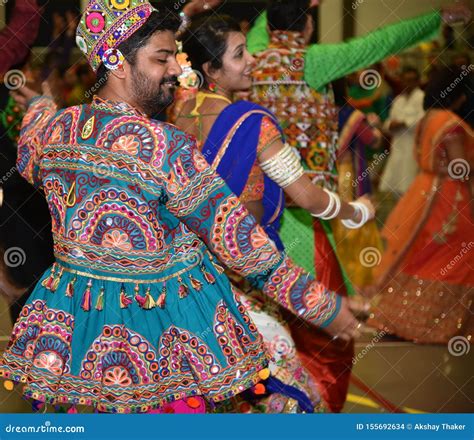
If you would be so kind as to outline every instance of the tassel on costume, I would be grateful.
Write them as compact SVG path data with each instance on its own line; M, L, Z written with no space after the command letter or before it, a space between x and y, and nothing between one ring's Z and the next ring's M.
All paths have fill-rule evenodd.
M77 414L78 412L77 407L76 409L76 405L74 405L70 407L67 411L68 414Z
M156 307L156 304L153 298L150 293L151 289L149 286L146 291L145 301L142 307L143 309L148 310L152 309L152 308Z
M225 270L215 259L212 255L209 254L209 255L211 262L216 270L219 274L223 274Z
M142 309L146 301L146 298L140 295L139 294L139 286L140 285L136 284L134 289L135 295L134 294L135 299L139 305Z
M195 278L190 274L189 277L192 288L198 291L200 291L202 290L203 286L202 282L201 282Z
M75 275L74 277L68 284L66 288L66 293L64 294L68 297L73 297L74 293L74 286L77 280L77 278Z
M100 289L100 293L96 303L95 309L99 311L102 311L103 309L103 300L105 289L106 288L102 287Z
M181 276L178 276L178 280L179 284L178 293L179 297L182 299L188 296L189 294L189 288L184 284L182 279Z
M42 286L49 290L51 290L52 284L55 276L56 264L53 264L50 275L49 277L44 279L41 284L42 284Z
M166 284L164 284L162 288L161 293L159 297L156 302L156 304L159 308L164 309L165 307L167 290L166 289Z
M86 290L84 292L81 303L81 308L85 311L90 311L91 307L91 293L92 281L93 280L89 279Z
M51 283L50 289L52 293L55 293L57 289L63 273L63 269L61 266L60 270L59 270Z
M200 269L204 277L204 278L208 284L215 284L216 281L214 276L209 272L206 269L204 265L205 264L201 264Z
M125 288L124 284L122 284L120 294L120 308L124 309L128 307L133 301L131 297L126 294Z

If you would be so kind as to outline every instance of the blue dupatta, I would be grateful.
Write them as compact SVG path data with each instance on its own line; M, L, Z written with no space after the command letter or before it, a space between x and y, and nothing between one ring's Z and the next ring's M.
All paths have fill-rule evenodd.
M271 112L257 104L246 101L239 101L226 107L217 118L201 151L206 159L216 170L235 194L240 197L246 185L252 168L257 158L257 150L262 118L266 116L271 118L284 136L276 118ZM261 225L267 234L276 244L279 250L283 251L284 247L279 236L280 221L285 203L284 194L280 186L265 175L264 180L264 187L263 204L264 212Z

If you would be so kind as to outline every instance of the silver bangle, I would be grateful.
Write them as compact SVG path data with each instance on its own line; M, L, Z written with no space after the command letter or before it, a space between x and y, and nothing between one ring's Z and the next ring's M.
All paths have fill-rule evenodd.
M342 223L346 228L351 229L357 229L363 226L370 218L370 213L368 208L363 204L359 202L351 202L350 205L354 207L355 210L361 214L361 220L358 222L348 219L342 220Z
M334 208L335 200L334 196L333 198L331 192L325 188L323 188L323 191L327 193L329 198L329 202L327 208L322 212L318 214L311 213L312 216L315 217L321 217L321 218L328 215L330 213L331 213Z
M324 188L323 190L327 193L330 199L329 203L326 209L322 213L316 214L310 214L314 217L320 218L324 220L331 220L337 217L339 214L342 206L340 198L338 195Z
M267 176L278 184L281 188L285 188L295 182L304 174L304 170L297 155L287 143L278 153L277 153L269 159L261 163L260 166L262 170Z

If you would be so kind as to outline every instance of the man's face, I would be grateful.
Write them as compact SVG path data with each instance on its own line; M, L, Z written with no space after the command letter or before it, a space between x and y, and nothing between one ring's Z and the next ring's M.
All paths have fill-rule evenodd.
M410 93L416 88L419 86L419 78L416 72L405 72L402 77L402 82L403 88L405 93Z
M150 116L161 112L173 102L175 89L177 82L177 77L181 75L182 71L176 59L177 49L174 34L170 31L162 31L154 34L149 40L146 45L138 50L135 64L131 66L131 74L127 79L127 86L132 92L133 99L146 114Z

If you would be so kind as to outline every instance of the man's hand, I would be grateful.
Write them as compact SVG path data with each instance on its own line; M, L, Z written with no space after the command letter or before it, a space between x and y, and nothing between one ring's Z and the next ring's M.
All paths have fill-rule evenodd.
M333 339L340 339L344 341L349 341L356 338L360 336L359 330L360 326L358 322L350 310L348 303L347 298L342 298L341 307L338 314L334 319L324 330L332 336L333 336Z
M465 1L458 1L441 9L441 12L443 20L446 24L451 25L459 23L465 24L469 23L472 18L472 12L471 8L467 5Z
M22 87L14 91L10 92L10 94L21 108L26 109L30 100L38 96L40 96L40 93L30 88L25 85L25 86Z
M27 109L29 102L34 98L41 95L41 94L25 85L17 90L13 91L10 93L18 105L24 109ZM52 98L52 92L49 83L46 81L42 83L42 95L51 96Z
M221 4L223 0L193 0L185 5L182 11L189 17L211 10L215 8Z

